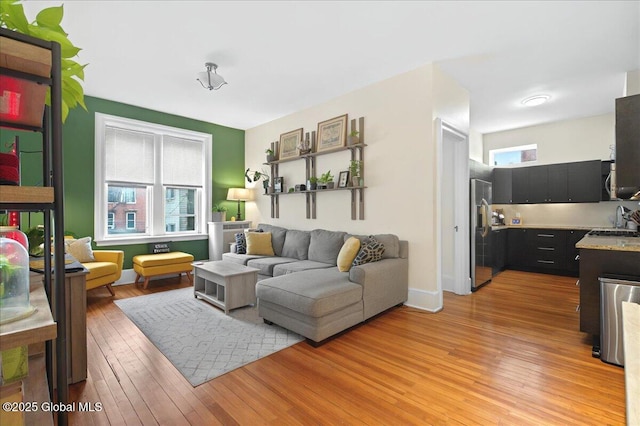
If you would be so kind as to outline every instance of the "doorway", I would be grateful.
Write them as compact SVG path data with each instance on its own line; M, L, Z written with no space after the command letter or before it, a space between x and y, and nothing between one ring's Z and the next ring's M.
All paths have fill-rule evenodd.
M462 295L470 294L471 288L469 270L470 266L469 251L469 148L467 135L440 119L436 119L435 124L438 158L436 215L437 249L437 276L439 296L442 302L442 292L447 291Z

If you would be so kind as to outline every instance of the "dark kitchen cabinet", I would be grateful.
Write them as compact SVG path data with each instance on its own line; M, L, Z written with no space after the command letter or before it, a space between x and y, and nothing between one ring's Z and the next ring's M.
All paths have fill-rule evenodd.
M581 249L579 273L580 281L580 331L596 336L600 336L600 284L598 278L606 275L634 277L640 277L640 252L605 250Z
M526 243L527 229L519 229L509 228L507 235L507 264L509 268L518 269L525 265L527 248L526 247Z
M602 165L600 160L592 160L594 161L576 162L567 164L568 177L567 192L567 201L576 203L581 202L599 202L601 199L601 183Z
M616 183L618 190L618 195L623 198L627 198L640 189L640 94L616 99L616 120L615 124L616 146Z
M512 204L522 204L529 203L530 185L529 171L527 167L522 167L518 168L512 168Z
M492 204L512 204L512 168L494 168L492 176L492 195L493 197Z
M492 271L494 275L505 269L507 262L507 241L508 229L502 229L500 230L495 230L491 232L492 245L493 257L492 267Z
M567 163L562 163L560 164L556 164L545 166L548 174L547 189L546 194L547 198L546 202L567 202L568 198L568 170L569 168Z
M566 255L567 263L567 269L573 276L573 274L577 275L579 272L579 250L574 246L587 234L588 230L571 230L567 232L567 238L566 236L567 244L566 249L567 257Z
M526 174L528 181L528 193L526 198L528 203L543 203L548 202L548 189L549 185L548 180L548 166L534 166L523 169L528 173Z

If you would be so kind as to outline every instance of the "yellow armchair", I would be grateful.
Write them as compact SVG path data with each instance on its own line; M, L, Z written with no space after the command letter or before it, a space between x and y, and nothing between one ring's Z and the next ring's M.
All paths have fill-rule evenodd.
M123 267L124 252L119 250L94 250L93 254L96 261L92 262L82 262L83 266L90 271L86 277L86 289L90 290L98 287L105 286L113 297L115 294L113 290L111 284L120 279Z

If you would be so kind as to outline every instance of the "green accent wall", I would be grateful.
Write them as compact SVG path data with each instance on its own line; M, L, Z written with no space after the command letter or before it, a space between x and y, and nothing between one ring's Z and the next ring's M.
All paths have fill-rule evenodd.
M212 204L222 203L228 210L227 217L235 215L237 204L225 200L228 187L244 187L244 146L245 132L241 130L98 98L86 96L85 101L88 111L78 108L71 111L63 127L64 173L65 200L64 210L65 229L79 237L88 235L93 237L94 225L94 188L95 114L97 112L211 134L213 139L212 156ZM40 153L42 146L40 133L25 132L0 129L0 151L7 151L6 145L12 141L15 134L20 137L21 165L22 184L42 186L42 157ZM208 245L207 240L172 242L172 249L192 253L197 260L208 259ZM147 253L147 244L95 247L99 249L119 249L125 252L124 269L132 269L132 256ZM31 226L42 223L42 214L35 213L30 215L22 214L21 228L26 231L31 221Z

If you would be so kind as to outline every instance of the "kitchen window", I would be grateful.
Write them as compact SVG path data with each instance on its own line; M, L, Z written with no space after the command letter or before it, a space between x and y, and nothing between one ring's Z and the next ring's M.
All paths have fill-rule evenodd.
M489 150L489 164L493 166L508 166L526 163L532 163L537 161L537 144L528 144L530 145L525 145Z
M100 245L132 244L163 241L170 235L173 241L200 239L206 238L206 223L211 206L211 153L212 135L97 113L96 117L95 202L95 240Z

